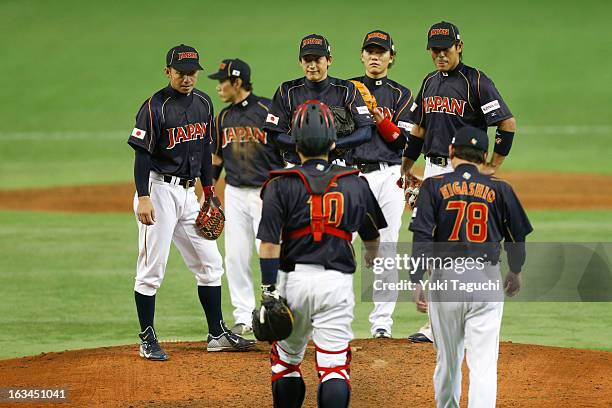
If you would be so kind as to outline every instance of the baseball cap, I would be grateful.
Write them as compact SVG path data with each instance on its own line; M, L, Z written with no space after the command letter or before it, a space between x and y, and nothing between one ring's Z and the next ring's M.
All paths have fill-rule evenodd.
M203 70L199 63L199 55L195 48L184 44L177 45L169 50L166 57L166 66L174 68L178 71L183 72L188 72L196 70Z
M451 23L442 21L431 26L428 32L427 51L433 47L442 48L451 48L456 42L460 40L460 35L458 27Z
M325 37L321 35L315 34L310 34L302 39L300 43L300 47L299 56L300 58L306 55L327 56L331 56L331 48L329 43Z
M208 76L208 78L213 79L224 79L232 77L238 78L242 79L244 83L250 83L250 69L249 65L245 62L237 58L233 59L225 59L221 62L219 66L218 71Z
M488 151L488 136L486 132L480 129L471 126L467 126L458 130L455 134L451 142L452 146L466 146L474 148L483 151Z
M369 45L376 45L395 53L395 48L391 36L387 33L381 30L375 30L366 34L363 41L362 50Z

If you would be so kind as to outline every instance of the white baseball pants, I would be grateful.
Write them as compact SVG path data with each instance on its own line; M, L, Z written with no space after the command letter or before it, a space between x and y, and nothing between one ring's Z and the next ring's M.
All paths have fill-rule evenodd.
M297 264L294 272L286 273L279 270L278 289L281 295L286 298L295 318L295 325L289 338L278 342L278 350L280 358L284 363L299 366L304 356L307 344L311 337L317 349L316 356L322 382L333 378L348 379L347 369L340 372L329 372L324 369L347 365L347 360L350 360L349 343L353 338L352 326L354 305L353 274L347 274L332 270L326 270L320 265ZM277 364L272 366L272 373L279 373L286 369L284 365ZM289 377L300 376L300 372L294 371L285 375ZM320 371L326 371L323 376Z
M466 293L462 299L457 298L458 301L440 302L432 301L431 296L428 308L434 342L437 352L436 368L433 376L436 402L438 408L459 407L462 377L461 369L465 351L469 370L469 385L468 408L494 408L496 404L497 378L497 365L499 346L499 337L503 311L503 302L485 302L474 299L478 295ZM486 276L496 276L501 282L501 274L498 264L494 266L487 265ZM457 274L454 279L461 279ZM436 278L437 270L432 278Z
M173 183L165 183L161 175L151 171L149 188L151 200L155 211L155 225L147 226L138 221L139 237L139 251L134 290L144 295L150 296L154 295L161 284L164 277L171 244L173 241L180 252L188 268L195 275L197 286L220 286L223 273L222 259L215 241L206 240L198 235L195 229L195 222L200 208L194 187L187 189L177 184L179 179L173 177ZM138 197L135 193L134 202L134 209L135 215L138 205Z
M260 241L255 239L261 218L262 206L259 187L237 187L226 184L225 193L225 213L226 217L225 230L225 264L227 272L228 285L232 304L234 308L233 315L236 324L242 324L251 325L251 314L256 307L253 282L253 274L250 265L254 241L256 246L256 250L259 251Z
M397 243L401 226L401 220L405 205L403 190L398 187L396 183L400 176L400 165L395 165L384 169L364 174L375 197L382 210L388 226L380 231L381 252L378 256L385 257L394 257L396 253ZM373 291L374 307L369 316L369 320L371 324L371 334L375 333L377 329L382 328L391 333L393 321L392 317L397 299L397 291ZM384 282L397 282L398 274L396 269L384 271L382 275L376 277Z

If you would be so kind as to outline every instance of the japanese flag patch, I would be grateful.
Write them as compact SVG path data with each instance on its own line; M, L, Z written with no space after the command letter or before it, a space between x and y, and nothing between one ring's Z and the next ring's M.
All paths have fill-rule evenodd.
M278 125L279 119L280 118L272 114L268 114L266 120L266 122L272 123L276 125Z
M146 131L138 128L134 128L131 134L131 136L143 140L146 134Z

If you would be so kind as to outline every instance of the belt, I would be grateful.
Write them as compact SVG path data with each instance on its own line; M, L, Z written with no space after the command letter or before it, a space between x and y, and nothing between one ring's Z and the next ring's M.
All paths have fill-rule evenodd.
M152 178L169 184L182 186L186 189L190 188L195 186L195 179L186 179L174 176L161 174L151 171L150 176Z
M361 171L363 173L369 173L375 171L386 169L395 164L391 164L384 162L380 162L378 163L359 163L354 166Z
M427 157L432 164L442 167L446 167L449 163L449 159L447 157L439 156L427 156Z
M195 186L195 179L186 179L174 176L167 175L163 175L163 181L167 183L175 185L179 185L187 189L192 187Z

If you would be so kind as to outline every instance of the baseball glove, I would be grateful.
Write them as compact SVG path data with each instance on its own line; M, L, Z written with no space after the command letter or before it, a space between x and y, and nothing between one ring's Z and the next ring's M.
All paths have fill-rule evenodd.
M373 113L376 109L378 107L376 99L374 95L372 95L366 85L359 81L355 80L349 81L354 84L361 95L370 113Z
M225 217L219 199L213 194L206 197L206 199L200 210L195 223L197 233L204 238L208 240L215 240L222 234L224 227Z
M407 202L411 209L414 208L419 192L420 187L423 181L421 178L412 174L408 173L398 179L397 182L398 187L404 189L405 201Z
M329 106L329 108L332 112L334 116L334 120L338 137L346 136L354 132L356 126L352 114L345 107L341 106Z
M253 310L252 317L252 325L254 334L257 339L261 341L270 341L268 342L283 340L290 336L294 325L294 317L292 312L287 303L286 299L279 295L276 290L271 291L265 290L262 294L261 308Z

